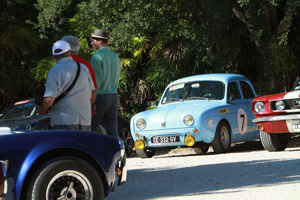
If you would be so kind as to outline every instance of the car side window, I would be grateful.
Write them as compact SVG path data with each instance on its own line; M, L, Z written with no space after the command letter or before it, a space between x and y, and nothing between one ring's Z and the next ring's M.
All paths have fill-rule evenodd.
M255 98L255 95L251 87L247 82L243 81L240 82L240 83L243 95L245 99L250 99Z
M228 85L228 93L227 95L228 101L231 97L231 101L233 99L240 99L241 97L238 89L237 84L236 82L230 82Z

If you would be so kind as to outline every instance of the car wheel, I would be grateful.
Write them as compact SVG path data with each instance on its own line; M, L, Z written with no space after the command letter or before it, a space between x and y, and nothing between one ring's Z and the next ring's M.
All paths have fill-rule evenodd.
M196 154L206 154L208 151L210 145L206 143L202 142L200 143L196 143L195 147L193 149Z
M72 157L59 157L61 158L54 159L48 162L43 165L34 173L29 182L27 193L27 199L34 200L39 200L43 199L47 200L58 199L66 199L87 200L91 200L95 199L104 200L104 189L102 181L96 170L87 162L78 158Z
M218 124L214 140L212 142L212 146L215 153L225 153L229 152L231 145L231 135L230 130L228 124L224 121L222 121Z
M145 149L140 150L136 149L136 154L141 158L151 158L153 157L155 153L155 149L153 148L146 147Z
M277 134L279 133L274 133L270 134L262 131L260 131L260 136L261 142L264 148L268 151L284 151L287 146L290 140L291 136L291 134L287 133Z
M118 128L118 134L120 138L124 141L125 145L125 151L128 158L129 156L132 152L133 151L134 143L130 130L129 126L125 124L121 124Z

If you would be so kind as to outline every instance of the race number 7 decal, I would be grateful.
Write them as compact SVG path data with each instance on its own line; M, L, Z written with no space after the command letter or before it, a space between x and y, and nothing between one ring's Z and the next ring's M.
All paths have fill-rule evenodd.
M247 126L248 128L247 119L248 119L247 116L246 112L241 108L240 109L239 107L237 116L238 120L238 126L240 134L243 135L247 132Z
M246 115L242 114L239 116L243 119L242 123L242 127L241 130L242 132L244 128L245 116Z

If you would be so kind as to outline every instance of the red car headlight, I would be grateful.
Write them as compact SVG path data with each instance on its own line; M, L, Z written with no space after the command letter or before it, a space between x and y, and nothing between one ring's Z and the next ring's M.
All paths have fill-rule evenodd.
M253 107L255 112L261 114L259 113L263 113L265 110L265 104L263 102L259 101L257 102L255 102L254 107Z
M283 110L285 108L285 104L284 101L280 100L278 100L278 102L277 100L275 104L276 110Z

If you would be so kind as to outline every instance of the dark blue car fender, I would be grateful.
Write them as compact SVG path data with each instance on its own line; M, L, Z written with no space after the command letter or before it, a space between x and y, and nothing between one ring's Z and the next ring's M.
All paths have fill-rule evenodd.
M28 144L20 146L19 155L15 158L11 159L12 167L19 166L20 171L15 171L13 176L16 178L15 190L16 198L20 199L23 187L25 186L25 182L33 169L43 161L43 162L51 158L51 154L60 150L61 156L72 155L72 151L75 157L80 154L85 155L81 158L86 160L86 156L89 155L89 161L91 158L99 173L106 179L103 183L108 193L112 188L115 180L115 173L108 173L116 171L116 164L114 163L120 156L120 147L117 142L108 142L111 140L117 140L117 139L109 136L103 135L99 141L99 133L86 132L87 137L82 137L82 133L78 133L73 131L67 132L51 131L51 133L47 133L48 131L41 133L24 133L27 134L32 134L31 141L22 141L22 136L15 140L16 146L20 143L24 142ZM87 142L88 139L89 146L82 144ZM53 135L49 138L49 134ZM10 169L14 171L16 169Z

